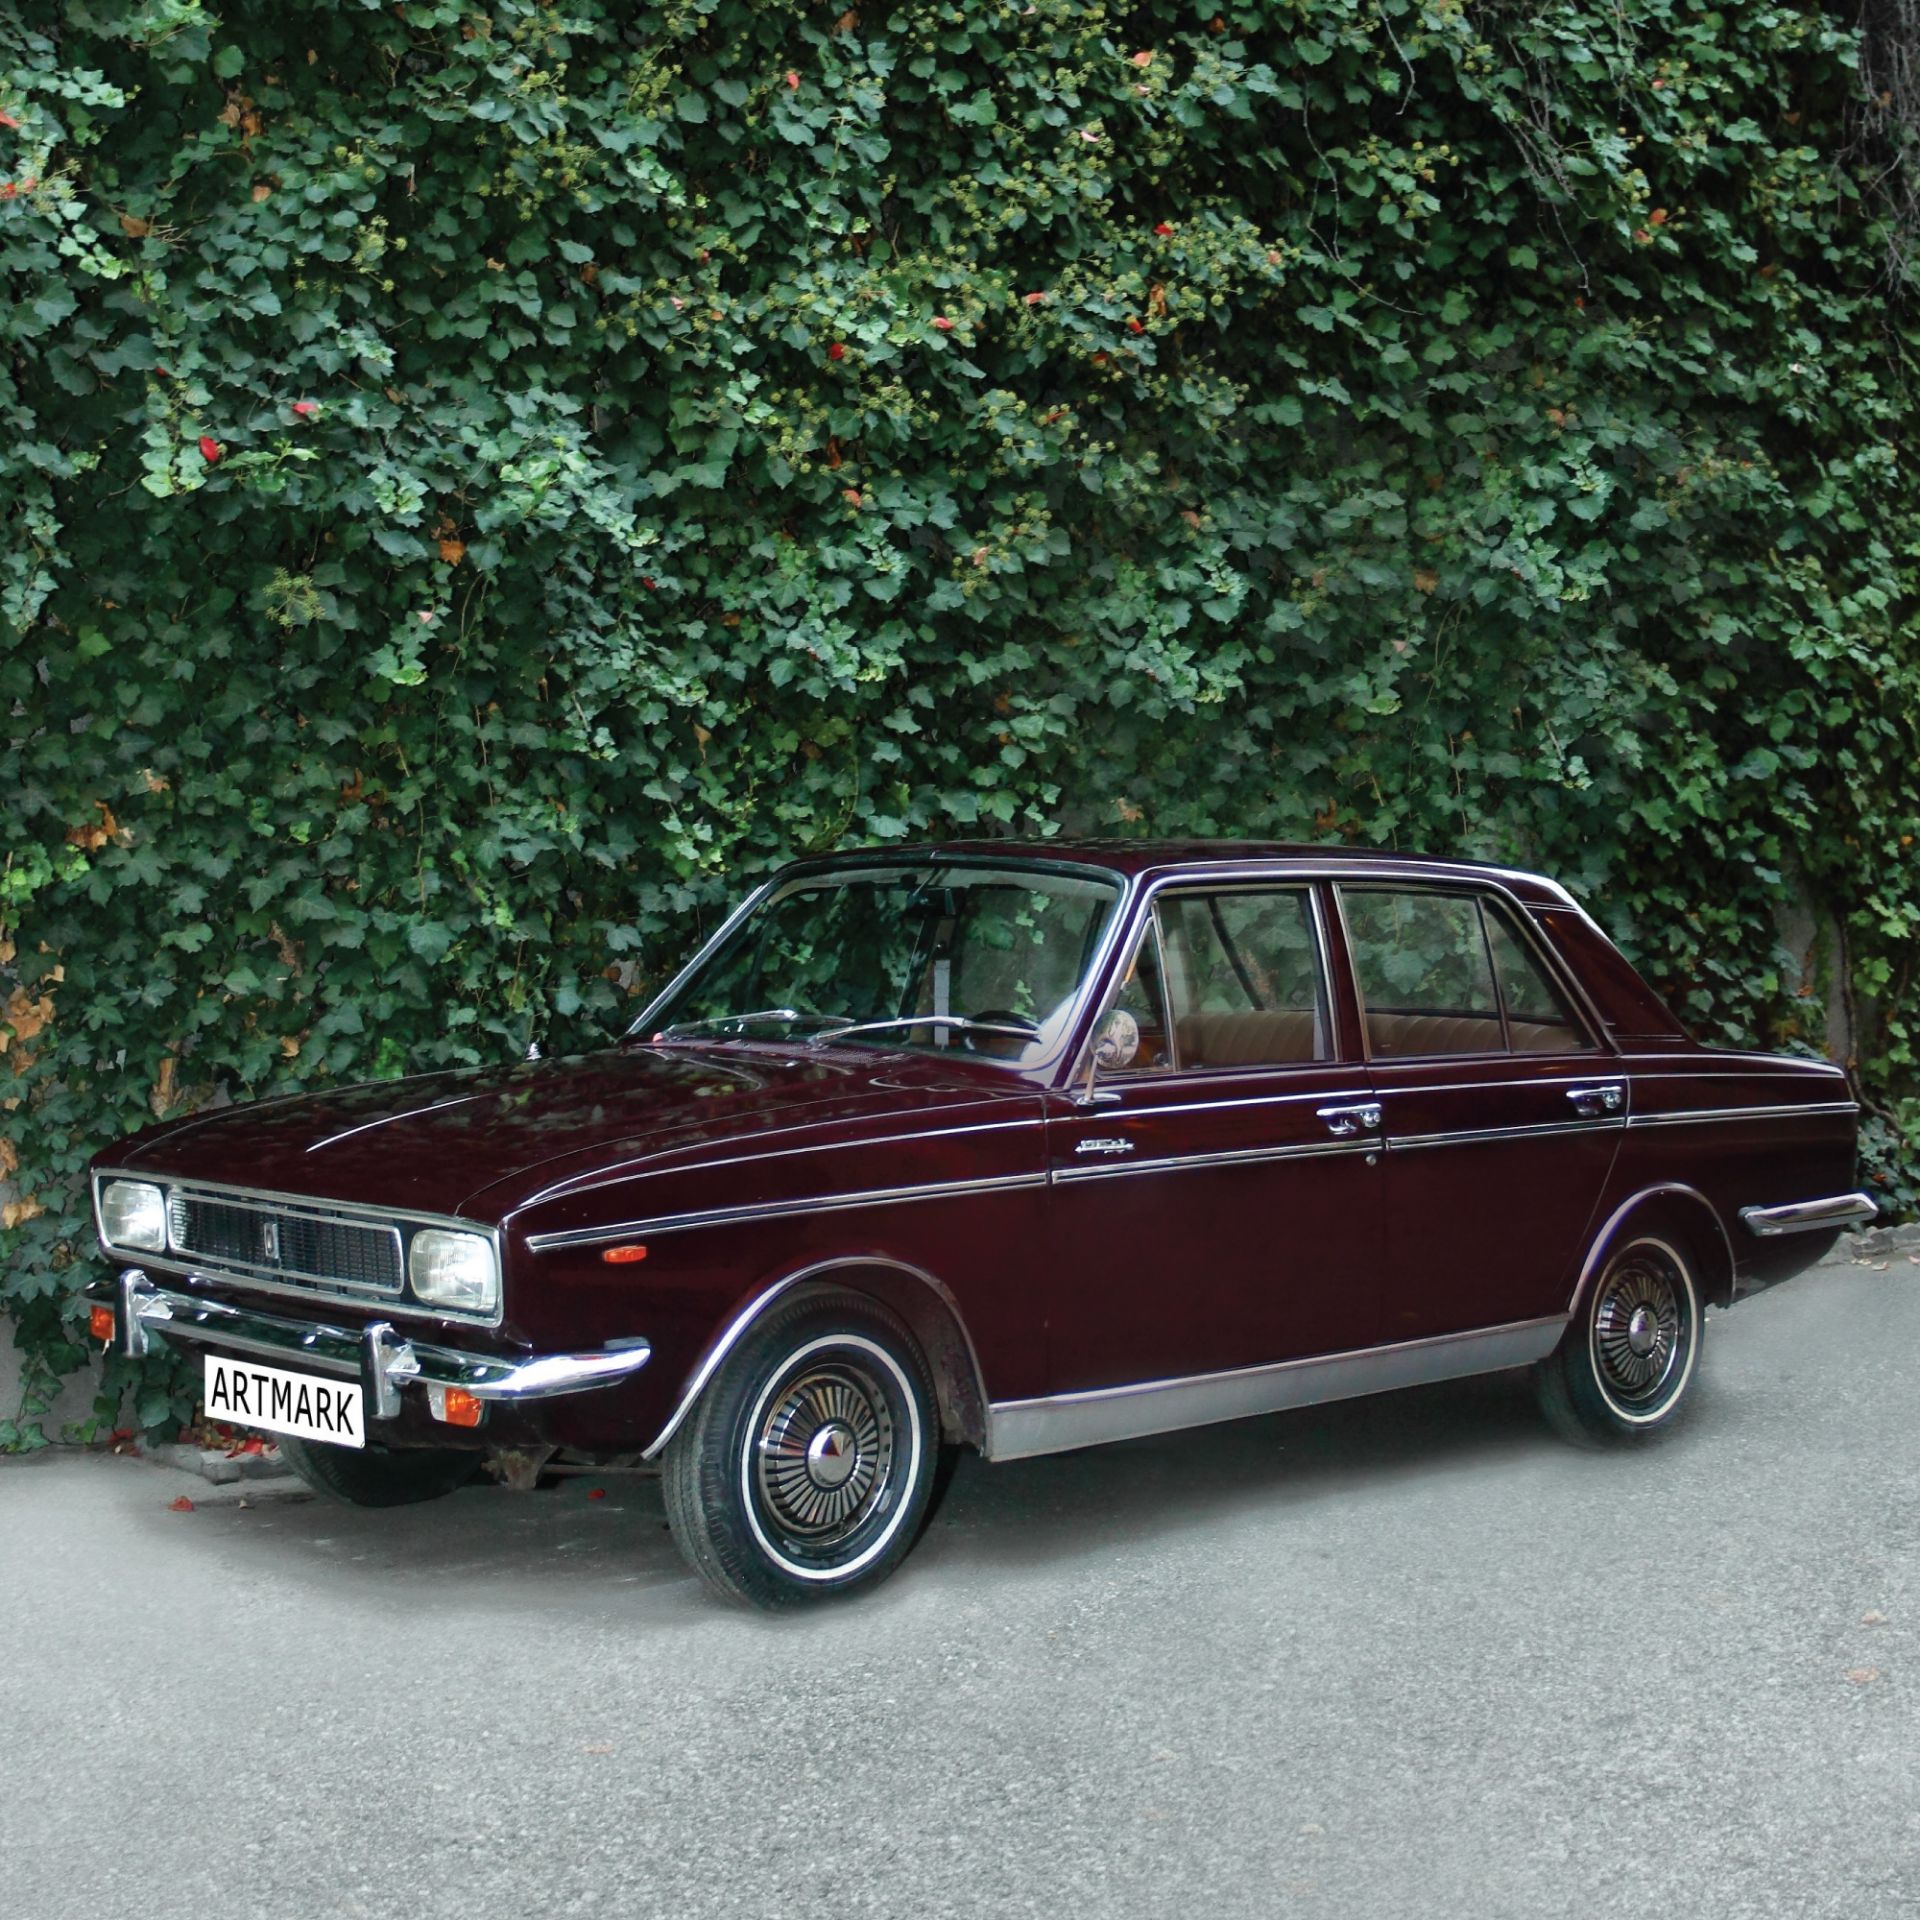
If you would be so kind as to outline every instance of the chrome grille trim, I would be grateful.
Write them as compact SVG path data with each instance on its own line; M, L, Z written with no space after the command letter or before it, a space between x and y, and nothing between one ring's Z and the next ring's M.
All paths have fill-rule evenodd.
M257 1200L180 1185L167 1188L168 1249L196 1263L209 1262L228 1270L290 1284L305 1282L346 1295L380 1299L398 1298L405 1285L405 1258L399 1226L338 1214L323 1206ZM251 1229L257 1257L235 1243Z
M383 1306L388 1313L481 1327L499 1327L504 1321L504 1266L501 1227L466 1217L375 1206L199 1178L183 1179L161 1172L116 1166L96 1168L91 1177L94 1223L100 1246L110 1259L187 1272L196 1283L225 1283L245 1290L273 1293L305 1301L333 1301L345 1306ZM400 1250L401 1284L390 1288L358 1287L331 1277L309 1278L274 1267L177 1251L171 1243L166 1251L123 1247L108 1240L100 1230L101 1188L113 1181L131 1181L159 1187L166 1196L171 1230L174 1195L245 1205L271 1212L333 1221L344 1227L370 1227L393 1235ZM405 1281L406 1253L411 1236L427 1227L480 1235L491 1245L497 1279L495 1307L485 1314L416 1301Z

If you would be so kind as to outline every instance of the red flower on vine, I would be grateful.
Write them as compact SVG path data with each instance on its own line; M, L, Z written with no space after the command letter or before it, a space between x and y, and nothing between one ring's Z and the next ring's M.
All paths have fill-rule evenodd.
M304 419L314 414L318 409L318 403L310 400L303 400L293 403L292 410L296 416Z
M199 438L198 446L203 459L210 464L217 463L224 451L220 443L213 436L204 435Z
M953 329L955 322L950 318L943 315L934 315L931 322L934 328L942 332L949 332Z
M838 362L844 359L846 350L843 342L835 341L828 346L827 353L830 361Z
M1170 236L1175 230L1171 222L1161 221L1154 226L1153 231L1157 236L1164 237Z

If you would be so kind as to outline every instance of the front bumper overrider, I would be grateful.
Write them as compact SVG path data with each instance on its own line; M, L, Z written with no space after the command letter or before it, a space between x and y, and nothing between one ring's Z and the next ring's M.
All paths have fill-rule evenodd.
M484 1402L529 1403L615 1384L637 1373L652 1355L649 1343L641 1339L600 1351L511 1356L474 1353L419 1341L380 1319L357 1329L287 1318L157 1284L143 1270L129 1266L113 1283L97 1282L85 1291L89 1301L113 1307L115 1351L132 1358L147 1354L154 1334L173 1344L209 1346L360 1380L370 1418L388 1420L399 1417L404 1387L458 1388Z

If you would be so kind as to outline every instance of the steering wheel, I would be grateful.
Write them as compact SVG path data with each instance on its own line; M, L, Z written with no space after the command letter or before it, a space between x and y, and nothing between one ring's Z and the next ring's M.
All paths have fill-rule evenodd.
M1041 1029L1036 1022L1012 1009L991 1008L973 1011L968 1017L977 1021L1019 1028L1023 1034L1037 1038ZM995 1045L1009 1042L1014 1036L1000 1033L982 1034L962 1028L958 1032L966 1051L985 1052Z

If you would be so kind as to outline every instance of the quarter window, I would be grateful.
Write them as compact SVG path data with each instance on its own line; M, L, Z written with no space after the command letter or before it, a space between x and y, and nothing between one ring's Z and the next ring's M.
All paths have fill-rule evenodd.
M1113 1002L1113 1008L1133 1015L1140 1036L1136 1052L1123 1066L1134 1071L1169 1068L1174 1064L1171 1040L1172 1025L1167 1013L1160 944L1155 923L1150 919Z
M1490 950L1508 1024L1511 1048L1515 1053L1572 1051L1585 1049L1590 1043L1562 992L1517 935L1504 912L1489 902L1483 902Z

